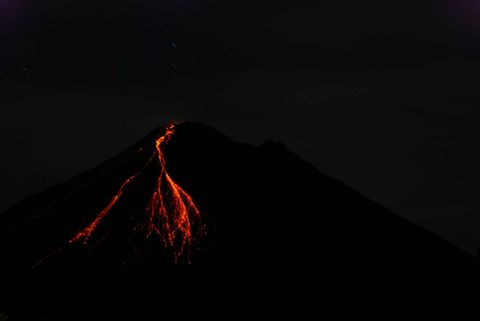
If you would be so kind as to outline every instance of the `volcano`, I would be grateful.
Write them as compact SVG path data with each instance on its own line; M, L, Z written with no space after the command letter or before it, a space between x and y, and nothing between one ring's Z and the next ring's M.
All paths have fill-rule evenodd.
M469 311L477 300L479 267L477 259L424 229L401 218L382 206L362 196L339 181L326 176L291 152L283 144L270 141L258 146L235 142L204 124L185 122L161 127L122 153L90 170L19 203L0 216L1 285L0 306L12 320L84 320L88 319L165 320L205 319L209 320L248 319L259 318L270 320L281 318L292 320L316 319L332 313L341 317L366 316L376 318L423 313L428 316Z

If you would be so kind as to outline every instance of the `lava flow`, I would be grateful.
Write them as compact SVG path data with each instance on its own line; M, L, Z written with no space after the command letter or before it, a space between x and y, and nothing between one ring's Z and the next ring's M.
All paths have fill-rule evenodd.
M143 169L126 179L121 185L117 192L110 201L97 215L90 224L75 235L69 242L71 244L80 241L86 246L89 239L98 226L102 221L111 211L123 196L125 191L128 186L134 183L137 178L150 163L154 160L158 160L160 171L159 175L156 181L155 188L145 209L146 219L134 229L146 232L146 238L154 234L158 235L165 246L173 249L175 261L177 261L182 254L188 254L194 238L194 234L192 230L193 225L198 224L195 228L199 234L203 233L204 227L201 222L201 214L190 195L171 178L166 169L166 163L163 152L163 147L169 142L175 131L175 125L171 124L166 127L164 134L156 140L154 152Z

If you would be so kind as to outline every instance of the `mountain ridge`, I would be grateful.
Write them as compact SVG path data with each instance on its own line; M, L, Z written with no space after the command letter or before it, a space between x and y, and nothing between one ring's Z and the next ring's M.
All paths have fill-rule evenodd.
M41 310L52 320L65 319L73 310L77 314L74 319L82 319L97 309L104 316L122 316L124 312L133 318L154 319L160 315L174 319L186 319L199 315L219 320L236 310L241 317L286 315L294 319L306 319L310 313L318 313L317 295L310 296L309 287L329 296L322 308L334 310L346 305L367 313L380 314L390 309L401 309L407 316L421 301L426 314L434 307L441 314L447 313L448 305L438 307L440 302L463 308L477 296L467 297L468 291L477 289L479 265L477 259L437 236L396 215L384 207L362 196L339 181L324 175L279 143L267 142L257 147L235 142L204 124L187 122L175 125L175 133L164 147L165 167L172 179L191 196L200 210L208 233L192 243L191 264L175 264L171 251L156 235L149 237L131 231L149 213L145 209L161 165L149 166L125 192L101 223L88 243L69 243L73 236L87 226L112 199L122 182L145 165L166 127L159 127L124 152L87 172L21 203L0 217L0 252L5 262L0 268L0 277L9 295L0 299L7 302L7 311L22 318L41 318ZM213 296L183 297L199 289L213 290ZM179 310L159 312L155 307L178 306ZM112 304L103 302L98 296L106 293ZM373 308L368 304L371 299L384 306ZM27 312L21 309L25 303L34 308ZM45 257L44 261L32 270L32 264ZM375 292L368 295L362 292L367 287ZM125 311L117 309L118 302L123 302ZM272 298L274 303L266 303L264 297ZM6 234L5 227L17 227ZM48 296L42 289L54 289ZM62 302L65 308L59 309L56 302ZM185 310L184 305L197 307ZM145 302L153 305L145 309ZM43 205L51 206L45 212ZM241 296L246 291L250 297Z

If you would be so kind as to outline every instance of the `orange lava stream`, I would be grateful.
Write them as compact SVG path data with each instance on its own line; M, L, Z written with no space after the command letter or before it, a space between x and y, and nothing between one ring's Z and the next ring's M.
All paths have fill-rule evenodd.
M158 159L160 167L160 172L156 182L155 190L152 194L147 206L145 210L147 217L146 221L138 225L135 230L141 229L145 231L148 238L154 233L158 235L165 247L173 248L175 261L179 259L182 254L189 254L191 245L194 240L192 229L193 224L198 224L198 232L200 235L203 231L203 227L201 223L201 214L190 195L173 180L166 170L165 165L165 159L163 154L162 147L167 144L174 133L175 124L171 124L166 127L164 135L156 140L154 153L145 166L144 169L154 158ZM136 179L143 171L143 169L133 175L124 181L115 195L105 207L100 212L89 225L76 234L69 242L70 244L83 240L83 244L87 245L88 241L92 234L105 217L109 214L124 194L126 188L133 183Z
M147 229L147 238L154 232L160 236L165 246L175 248L175 261L191 246L193 240L192 231L192 220L200 224L200 212L190 195L179 186L170 176L165 168L165 160L162 150L162 145L168 143L171 137L174 133L174 125L172 124L167 127L165 134L156 141L156 154L161 167L159 176L156 183L156 190L152 195L147 207L148 220L144 226Z
M86 245L92 233L95 229L116 204L123 194L126 187L131 184L134 180L139 174L138 173L128 178L123 182L119 190L109 203L97 216L88 226L74 236L68 243L73 243L82 239L84 244Z

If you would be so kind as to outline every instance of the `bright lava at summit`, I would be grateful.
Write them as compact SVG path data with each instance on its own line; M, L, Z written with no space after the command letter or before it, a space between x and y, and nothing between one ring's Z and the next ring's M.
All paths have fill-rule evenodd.
M198 234L204 233L204 227L201 222L201 214L190 195L172 179L166 169L166 163L163 152L163 147L168 143L175 132L175 124L170 124L165 129L164 134L155 141L155 150L144 167L135 174L127 178L121 185L117 192L110 201L87 226L77 233L74 237L69 240L69 244L81 241L86 246L92 234L105 217L109 215L111 211L123 196L127 187L133 184L146 167L154 160L158 160L160 168L160 172L156 181L155 188L145 209L146 220L138 224L135 228L136 231L140 230L145 232L147 238L154 234L159 236L164 246L173 249L175 262L184 254L189 255L190 249L196 233L191 232L194 224L198 224L197 229Z

